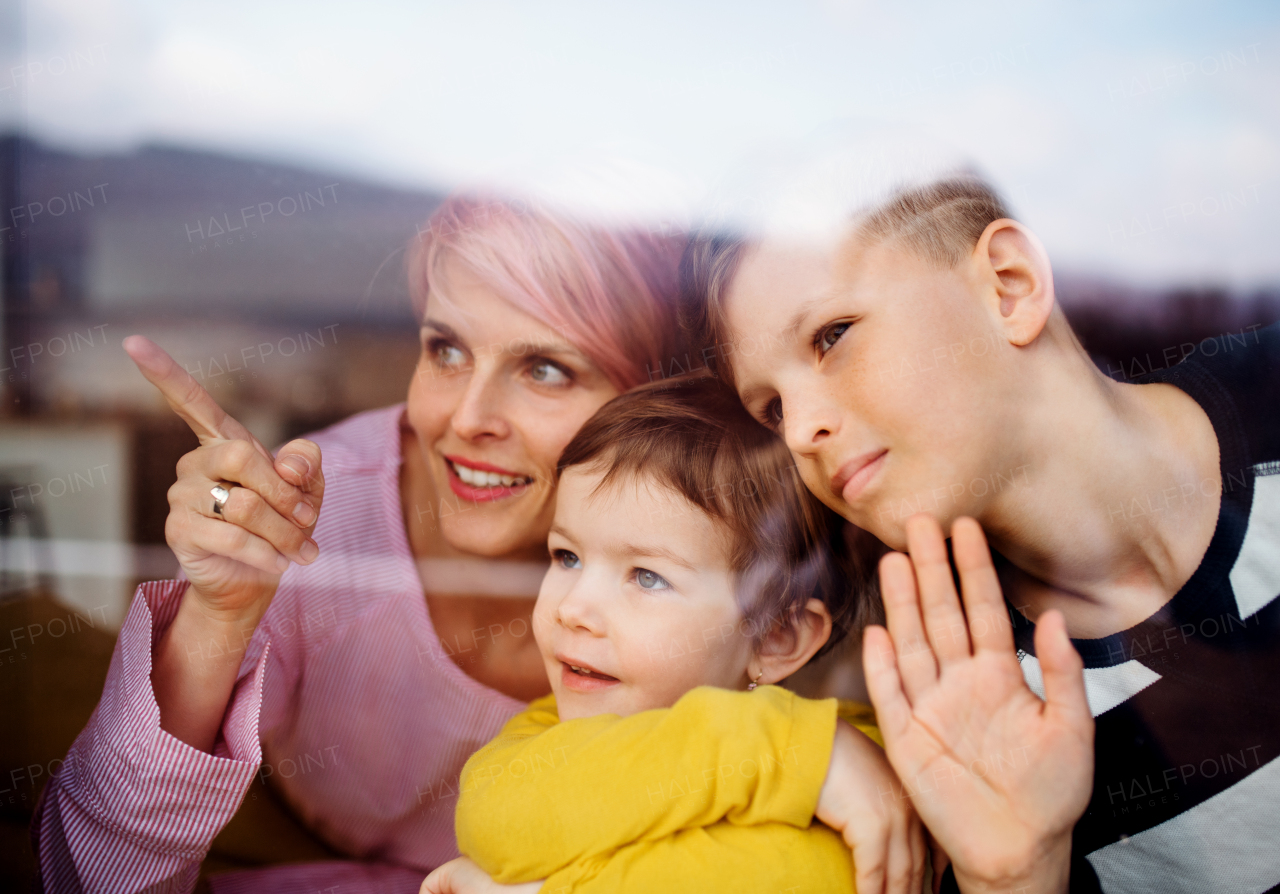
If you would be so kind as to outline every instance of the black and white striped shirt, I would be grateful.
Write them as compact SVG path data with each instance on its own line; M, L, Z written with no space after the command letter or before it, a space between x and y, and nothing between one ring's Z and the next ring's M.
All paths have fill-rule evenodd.
M1280 892L1280 588L1280 325L1202 341L1193 357L1142 381L1173 383L1197 401L1210 417L1220 444L1222 495L1218 522L1208 550L1191 578L1161 610L1135 627L1102 639L1073 641L1084 660L1088 700L1096 721L1096 767L1092 799L1073 836L1072 891L1135 892ZM1185 485L1115 506L1121 516L1161 511L1196 496ZM1031 687L1043 693L1039 664L1034 656L1033 624L1015 621L1015 636L1024 673Z

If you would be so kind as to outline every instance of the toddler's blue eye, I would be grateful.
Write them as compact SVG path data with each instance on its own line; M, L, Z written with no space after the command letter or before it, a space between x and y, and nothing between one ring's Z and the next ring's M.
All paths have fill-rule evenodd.
M668 589L671 585L663 577L651 571L639 567L635 572L635 579L639 586L645 589Z
M576 569L581 567L581 560L577 555L567 550L559 549L553 552L554 560L567 569Z

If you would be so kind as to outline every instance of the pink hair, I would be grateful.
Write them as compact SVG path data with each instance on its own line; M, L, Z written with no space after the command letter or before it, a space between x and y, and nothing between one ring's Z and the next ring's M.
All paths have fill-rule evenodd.
M421 318L434 280L439 293L440 265L446 256L463 263L511 304L558 331L587 356L620 391L648 380L679 352L682 341L676 315L679 261L686 239L636 230L616 230L588 225L522 202L488 199L471 195L456 195L444 200L413 242L407 263L411 295Z

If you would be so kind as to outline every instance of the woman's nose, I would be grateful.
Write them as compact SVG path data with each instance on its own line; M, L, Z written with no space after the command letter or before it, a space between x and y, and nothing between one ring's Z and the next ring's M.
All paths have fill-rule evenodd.
M502 438L510 434L510 425L504 414L501 387L494 374L488 371L477 369L472 374L451 418L451 426L460 437L467 441L485 437Z

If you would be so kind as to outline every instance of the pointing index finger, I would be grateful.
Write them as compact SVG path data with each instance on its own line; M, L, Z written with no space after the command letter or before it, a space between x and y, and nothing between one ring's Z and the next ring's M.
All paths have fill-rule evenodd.
M144 336L134 335L124 339L123 347L145 378L158 389L178 416L184 420L203 444L211 440L248 440L259 451L270 459L270 454L243 426L225 412L199 383L163 349Z

